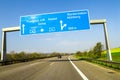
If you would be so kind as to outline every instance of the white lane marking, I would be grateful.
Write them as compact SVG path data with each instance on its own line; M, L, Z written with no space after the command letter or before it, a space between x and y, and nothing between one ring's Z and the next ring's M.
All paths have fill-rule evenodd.
M36 65L41 63L43 62L38 62L29 64L31 66Z
M73 67L74 67L79 74L83 79L84 80L90 80L79 70L81 69L77 68L77 66L71 61L70 57L68 58Z
M54 63L54 62L50 64L51 65L55 64Z

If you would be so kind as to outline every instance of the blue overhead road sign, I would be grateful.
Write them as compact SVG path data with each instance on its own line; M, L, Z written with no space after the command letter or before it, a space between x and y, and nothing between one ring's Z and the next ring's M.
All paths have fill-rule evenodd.
M57 32L70 31L77 30L81 30L90 29L90 25L88 13L88 10L78 10L76 11L60 12L56 13L40 14L35 15L21 16L20 19L20 25L21 35L34 34L42 33Z

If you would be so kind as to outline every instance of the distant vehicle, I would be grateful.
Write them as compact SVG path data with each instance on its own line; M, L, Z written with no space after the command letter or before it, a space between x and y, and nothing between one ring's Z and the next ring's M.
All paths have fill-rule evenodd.
M56 56L59 58L62 58L62 56L60 55Z

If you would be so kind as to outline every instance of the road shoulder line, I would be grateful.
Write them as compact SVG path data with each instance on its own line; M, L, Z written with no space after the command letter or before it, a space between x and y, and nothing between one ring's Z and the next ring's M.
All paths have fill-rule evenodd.
M71 60L69 56L68 58L69 60L72 65L76 70L83 79L84 80L89 80L80 70Z

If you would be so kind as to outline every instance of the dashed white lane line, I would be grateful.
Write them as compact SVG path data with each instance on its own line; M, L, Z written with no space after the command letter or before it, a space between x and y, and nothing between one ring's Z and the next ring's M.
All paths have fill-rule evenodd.
M53 65L55 63L53 62L49 65Z
M72 65L76 70L83 79L84 80L90 80L79 70L81 69L77 68L77 67L71 60L69 56L68 58L69 60Z
M41 63L42 62L38 62L29 64L31 66L33 66Z

